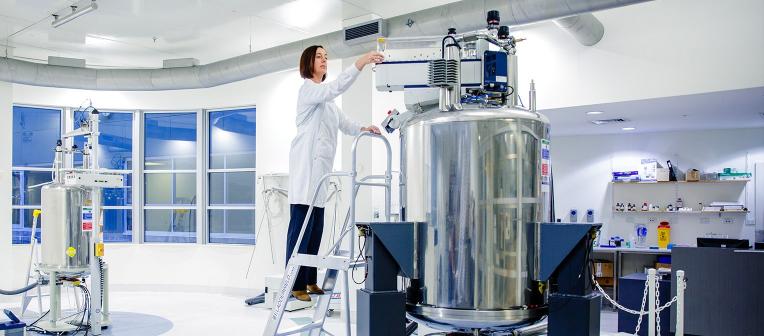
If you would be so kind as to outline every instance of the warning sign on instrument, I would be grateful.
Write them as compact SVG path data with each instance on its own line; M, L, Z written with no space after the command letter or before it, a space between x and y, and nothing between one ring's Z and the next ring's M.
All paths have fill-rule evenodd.
M548 191L551 180L550 179L551 174L550 169L550 141L542 138L541 143L541 175L542 191Z
M82 231L85 232L89 232L93 231L93 210L91 206L83 206L82 209Z

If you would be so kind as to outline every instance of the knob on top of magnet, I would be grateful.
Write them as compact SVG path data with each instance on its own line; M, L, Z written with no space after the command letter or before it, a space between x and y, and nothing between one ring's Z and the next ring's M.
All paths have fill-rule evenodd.
M448 35L455 35L456 33L456 28L449 28L448 31Z
M487 14L487 23L489 24L493 24L498 25L500 22L500 15L498 10L489 10Z
M499 39L508 39L509 37L510 31L508 26L500 26L497 35Z

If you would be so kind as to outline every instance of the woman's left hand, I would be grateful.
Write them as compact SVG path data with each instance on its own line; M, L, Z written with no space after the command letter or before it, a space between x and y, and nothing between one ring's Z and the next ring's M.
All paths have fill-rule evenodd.
M381 135L380 129L377 126L371 125L367 127L362 127L361 130L363 132L367 131L372 133L374 134Z

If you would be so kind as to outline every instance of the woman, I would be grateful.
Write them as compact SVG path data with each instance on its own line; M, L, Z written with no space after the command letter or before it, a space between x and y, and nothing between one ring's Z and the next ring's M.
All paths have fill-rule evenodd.
M354 137L364 131L381 134L376 126L363 127L359 124L348 119L333 101L337 97L349 88L367 64L383 62L383 54L376 52L370 52L360 57L356 62L341 73L336 80L323 84L326 77L328 60L326 50L321 46L314 45L304 50L300 59L300 74L305 80L299 91L296 118L297 133L291 144L289 166L290 183L289 187L290 217L287 241L286 260L290 258L307 214L313 195L321 177L330 172L333 164L337 141L337 130ZM298 253L318 254L323 231L324 213L325 189L323 185L314 204L312 213L306 225L304 236L299 248ZM297 299L303 301L311 301L309 294L323 294L323 290L317 285L317 269L312 267L301 267L292 290L292 295Z

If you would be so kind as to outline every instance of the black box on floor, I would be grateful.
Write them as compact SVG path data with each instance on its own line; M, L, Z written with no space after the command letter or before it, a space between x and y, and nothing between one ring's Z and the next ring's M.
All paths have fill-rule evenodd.
M370 292L365 289L359 289L357 297L358 306L357 317L357 332L359 336L405 336L406 329L405 308L405 293L396 291L384 292ZM368 307L368 309L363 309L360 307Z
M549 303L548 336L600 336L600 311L602 296L598 293L591 293L585 296L557 294L551 294L549 297Z

